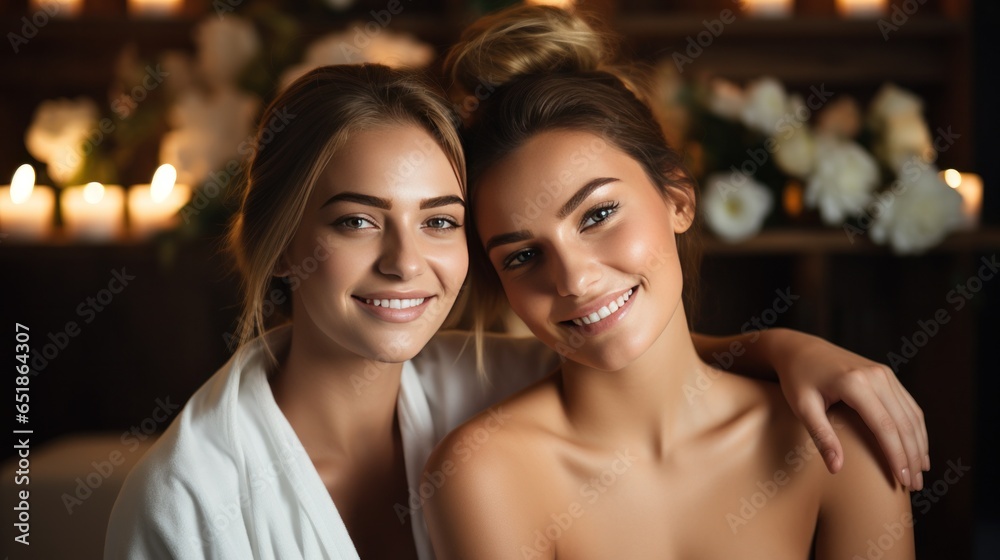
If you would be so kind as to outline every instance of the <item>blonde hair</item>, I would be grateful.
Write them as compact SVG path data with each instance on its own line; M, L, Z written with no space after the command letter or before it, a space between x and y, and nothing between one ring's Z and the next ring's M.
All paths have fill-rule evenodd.
M265 331L267 320L264 310L272 290L279 289L286 297L291 295L287 284L274 276L275 269L297 230L315 184L332 157L357 132L379 126L407 124L419 126L431 134L451 162L460 185L465 191L465 162L456 126L457 118L435 87L418 73L391 69L379 64L330 66L317 68L298 79L272 101L261 118L255 148L236 196L240 197L240 207L230 223L227 240L241 274L243 307L238 322L236 339L240 347ZM265 343L272 367L278 360ZM277 129L275 122L283 123L283 128Z
M689 310L693 309L699 256L695 205L696 187L679 154L670 149L650 105L648 74L641 66L618 63L610 36L595 29L579 17L552 6L516 6L485 17L471 25L445 59L445 74L452 79L452 100L489 81L489 95L476 95L476 115L466 143L469 173L467 233L470 247L470 276L469 299L472 303L472 328L475 336L477 369L484 375L484 333L506 306L501 283L483 249L475 224L476 182L481 175L537 133L554 129L569 129L596 133L639 163L664 197L679 205L690 205L696 221L688 231L678 237L678 251L683 264L685 301Z

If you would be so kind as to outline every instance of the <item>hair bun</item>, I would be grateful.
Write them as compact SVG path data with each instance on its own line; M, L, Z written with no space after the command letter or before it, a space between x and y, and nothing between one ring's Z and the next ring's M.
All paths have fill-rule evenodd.
M614 58L614 52L609 35L596 30L579 16L552 6L520 6L512 7L483 17L471 24L463 33L459 42L450 49L444 61L444 73L451 82L452 98L457 101L486 87L489 91L525 74L609 70Z

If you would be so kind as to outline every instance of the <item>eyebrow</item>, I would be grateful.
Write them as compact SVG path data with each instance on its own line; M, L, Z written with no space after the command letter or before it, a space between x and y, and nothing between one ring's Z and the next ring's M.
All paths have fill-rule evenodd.
M557 218L564 219L583 203L584 200L595 190L607 184L618 181L620 179L608 177L602 177L590 180L583 186L561 207L557 213ZM487 254L493 249L498 246L532 239L533 235L530 230L518 230L518 231L496 235L492 237L486 242L485 247Z
M331 197L320 206L321 209L331 204L338 202L352 202L381 209L388 210L392 208L392 200L354 192L343 192ZM464 200L457 196L449 195L426 199L421 201L420 206L421 210L432 208L437 208L455 204L464 206Z
M533 237L532 233L528 230L520 230L518 231L496 235L490 238L485 245L485 249L487 254L493 249L498 246L514 243L530 239Z
M556 215L558 219L563 219L570 215L576 208L580 206L593 191L607 184L618 181L620 179L608 177L594 178L588 182L583 186L560 208Z

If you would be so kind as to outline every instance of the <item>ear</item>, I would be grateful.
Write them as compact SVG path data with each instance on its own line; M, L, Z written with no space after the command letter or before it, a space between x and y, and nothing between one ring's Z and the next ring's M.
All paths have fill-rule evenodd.
M286 251L283 252L276 262L272 271L272 276L277 277L288 277L291 273Z
M692 225L694 221L696 213L696 198L693 184L689 183L681 183L667 187L668 196L674 212L673 219L673 227L676 234L680 234L686 232Z

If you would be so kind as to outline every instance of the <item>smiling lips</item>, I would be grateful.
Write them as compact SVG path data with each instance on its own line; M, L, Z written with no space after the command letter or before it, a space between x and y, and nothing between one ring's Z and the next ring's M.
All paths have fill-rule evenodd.
M427 294L368 294L364 296L352 296L353 300L357 302L363 309L378 319L394 323L404 323L412 321L420 317L426 310L428 301L434 296ZM418 295L421 297L398 297L401 295Z
M576 318L569 320L575 325L579 327L588 327L595 326L610 317L615 318L619 316L619 311L626 307L627 303L633 294L636 288L635 287L628 290L596 310ZM607 325L600 325L603 327Z

